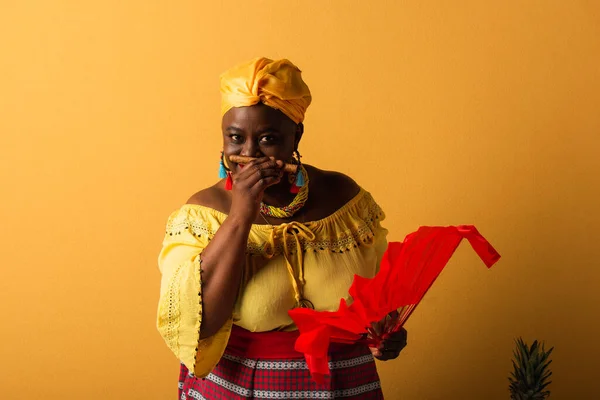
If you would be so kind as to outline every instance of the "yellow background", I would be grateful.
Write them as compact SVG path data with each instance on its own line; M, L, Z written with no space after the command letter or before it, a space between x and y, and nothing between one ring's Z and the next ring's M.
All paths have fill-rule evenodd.
M599 267L600 181L600 6L596 0L562 1L241 1L0 1L0 6L0 264L0 399L175 399L178 364L154 328L159 279L156 261L166 217L192 193L216 181L220 145L218 74L235 63L259 55L290 58L301 67L314 95L300 149L307 163L348 173L372 193L387 211L391 240L399 240L422 224L475 224L503 255L502 261L489 272L465 243L409 322L409 345L398 360L379 365L384 389L389 400L506 399L513 338L542 339L555 346L553 399L595 399L600 351L600 271Z

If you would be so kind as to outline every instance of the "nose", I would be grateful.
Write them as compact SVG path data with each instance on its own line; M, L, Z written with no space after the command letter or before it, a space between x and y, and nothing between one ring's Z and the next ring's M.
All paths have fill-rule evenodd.
M247 140L245 143L243 148L241 152L241 155L251 157L259 157L263 156L256 142L252 140Z

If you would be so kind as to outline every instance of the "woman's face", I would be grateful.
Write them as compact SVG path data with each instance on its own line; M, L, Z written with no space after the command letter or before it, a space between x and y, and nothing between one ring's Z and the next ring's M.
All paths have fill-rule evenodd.
M241 166L228 160L230 155L239 155L253 157L273 157L279 160L290 161L302 135L302 124L297 125L283 113L260 103L259 104L247 107L238 107L230 109L222 118L223 147L226 163L234 173L239 171Z

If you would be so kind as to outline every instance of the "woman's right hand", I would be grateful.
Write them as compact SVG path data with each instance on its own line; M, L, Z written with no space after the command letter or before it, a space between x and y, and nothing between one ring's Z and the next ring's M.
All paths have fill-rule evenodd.
M283 170L284 164L282 161L273 159L268 157L263 157L252 161L244 166L241 171L233 175L232 199L232 203L229 216L240 218L247 223L253 223L258 216L264 192L267 188L279 183L283 176Z
M236 172L233 176L232 201L229 215L220 226L201 255L202 269L201 277L202 281L202 316L200 338L207 338L216 334L231 316L233 311L244 273L245 268L248 239L251 226L257 218L265 189L280 182L283 175L283 162L264 157L260 159L254 160L242 168L235 168Z

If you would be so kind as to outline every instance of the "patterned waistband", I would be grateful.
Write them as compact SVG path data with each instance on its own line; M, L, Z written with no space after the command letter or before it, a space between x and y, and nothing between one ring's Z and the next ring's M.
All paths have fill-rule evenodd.
M381 388L373 357L367 346L357 346L348 354L340 353L330 356L329 366L332 374L323 385L318 385L312 380L305 359L285 359L273 360L255 359L237 356L226 352L213 372L203 379L199 379L184 373L188 370L182 365L184 372L180 377L180 400L247 399L333 399L337 398L356 399L383 399Z
M295 350L295 342L299 335L298 331L280 332L251 332L234 325L232 329L228 345L226 351L227 354L243 358L256 359L304 359L304 354ZM330 343L330 353L342 352L346 353L351 349L356 347L356 344L348 344Z

